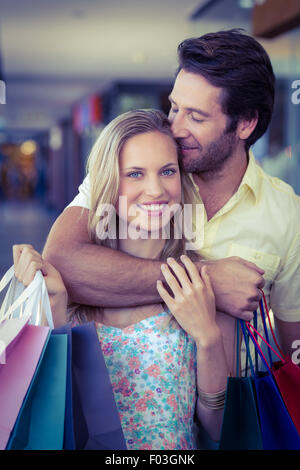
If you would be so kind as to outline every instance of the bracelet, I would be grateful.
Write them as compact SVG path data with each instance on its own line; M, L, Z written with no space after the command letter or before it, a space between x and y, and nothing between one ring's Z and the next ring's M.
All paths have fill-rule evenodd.
M226 389L223 390L215 393L208 393L201 390L198 390L198 397L201 403L207 408L211 410L220 410L224 408L226 392Z

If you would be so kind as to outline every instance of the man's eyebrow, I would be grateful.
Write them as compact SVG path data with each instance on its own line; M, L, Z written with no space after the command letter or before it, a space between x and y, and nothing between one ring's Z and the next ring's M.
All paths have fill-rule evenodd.
M202 115L203 116L208 118L209 116L210 118L210 114L204 111L197 108L191 107L187 107L184 109L188 110L186 111L195 112ZM170 95L168 98L171 103L175 105L177 105L173 98Z

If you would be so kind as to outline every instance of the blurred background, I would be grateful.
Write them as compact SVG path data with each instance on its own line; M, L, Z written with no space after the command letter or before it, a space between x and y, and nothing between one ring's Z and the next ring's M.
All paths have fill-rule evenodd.
M253 148L254 154L266 171L285 180L300 194L300 0L71 0L0 0L0 278L12 263L11 247L15 243L31 243L37 250L42 250L47 235L54 220L75 195L85 175L85 163L93 142L104 125L121 112L140 107L156 107L168 112L169 107L167 97L171 90L177 63L176 48L183 39L222 29L240 27L252 34L263 44L271 58L277 78L277 87L275 111L269 131Z

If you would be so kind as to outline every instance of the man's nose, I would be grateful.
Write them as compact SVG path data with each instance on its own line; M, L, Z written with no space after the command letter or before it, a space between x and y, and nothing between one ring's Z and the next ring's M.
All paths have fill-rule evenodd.
M169 119L171 123L171 129L174 137L177 138L187 138L189 134L189 132L186 126L185 119L180 113L176 113L175 115L172 115Z

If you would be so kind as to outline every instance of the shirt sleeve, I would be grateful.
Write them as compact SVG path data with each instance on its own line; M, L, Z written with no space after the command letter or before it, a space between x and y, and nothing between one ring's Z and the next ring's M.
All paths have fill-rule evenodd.
M272 286L270 294L270 305L275 316L282 321L291 322L296 322L300 321L300 227L292 242L281 270L275 279Z
M66 208L74 206L78 206L90 209L90 182L89 173L84 179L82 183L79 187L78 190L79 192L71 202Z

